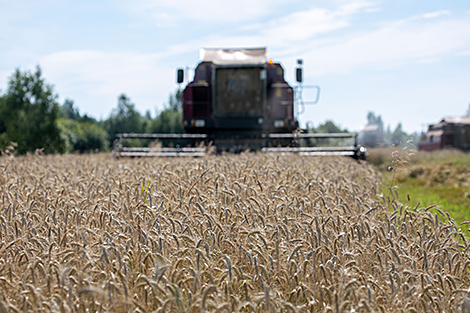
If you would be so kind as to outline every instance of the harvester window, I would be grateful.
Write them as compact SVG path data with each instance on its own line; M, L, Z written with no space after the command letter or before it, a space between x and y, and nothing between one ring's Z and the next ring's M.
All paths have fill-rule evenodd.
M262 116L263 112L263 82L261 72L262 68L219 68L216 73L216 112L218 116L230 117L235 116L242 116L253 117Z

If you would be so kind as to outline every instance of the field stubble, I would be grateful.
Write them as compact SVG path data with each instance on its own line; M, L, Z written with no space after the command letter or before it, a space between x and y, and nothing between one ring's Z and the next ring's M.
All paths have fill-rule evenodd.
M392 198L379 203L376 196L382 178L374 167L345 158L304 158L296 156L272 156L256 154L243 154L195 159L111 159L109 155L0 157L0 286L0 312L50 311L55 312L152 312L224 312L303 312L452 311L470 307L467 297L469 292L470 246L452 219L439 217L425 209L405 207Z

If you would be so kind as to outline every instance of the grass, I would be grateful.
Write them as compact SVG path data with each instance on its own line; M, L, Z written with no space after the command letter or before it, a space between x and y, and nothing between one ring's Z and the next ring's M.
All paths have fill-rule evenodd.
M399 201L413 207L419 204L423 207L427 207L434 204L443 211L448 212L457 223L461 223L470 220L470 198L468 194L468 189L460 186L425 186L422 181L410 178L400 183L399 192ZM408 194L410 198L410 202L407 198Z
M442 211L447 212L458 223L470 220L470 158L468 153L457 151L417 152L404 151L396 148L386 148L382 149L371 149L370 154L370 161L380 169L384 179L381 191L385 196L390 194L389 187L396 189L398 193L398 201L410 207L428 207L435 204Z

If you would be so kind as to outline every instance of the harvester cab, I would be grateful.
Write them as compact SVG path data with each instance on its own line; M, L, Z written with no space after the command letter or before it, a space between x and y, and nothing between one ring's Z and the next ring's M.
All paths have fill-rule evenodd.
M200 62L194 70L194 78L188 82L182 93L182 122L184 134L118 134L118 147L115 151L116 156L201 155L205 153L201 143L215 147L217 152L229 151L234 153L249 150L270 153L291 152L307 155L349 155L355 158L364 158L366 154L357 146L357 133L325 134L317 134L300 129L297 117L304 105L318 102L320 91L319 86L303 86L303 76L302 61L298 60L296 71L297 87L291 87L285 79L282 65L267 59L266 48L254 49L200 49ZM179 141L175 147L153 148L124 147L124 140L137 138L160 139L172 138ZM316 98L308 103L301 100L304 88L316 89ZM176 82L181 85L185 79L184 69L177 69ZM349 139L350 143L346 146L337 144L344 139ZM320 143L325 141L334 142L333 146Z

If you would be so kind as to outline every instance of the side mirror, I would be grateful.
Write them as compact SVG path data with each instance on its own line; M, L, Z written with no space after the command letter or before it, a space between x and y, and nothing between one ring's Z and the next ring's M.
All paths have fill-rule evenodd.
M300 83L301 81L302 83L302 68L296 68L296 81Z
M177 83L180 84L184 81L184 70L182 69L177 69Z

